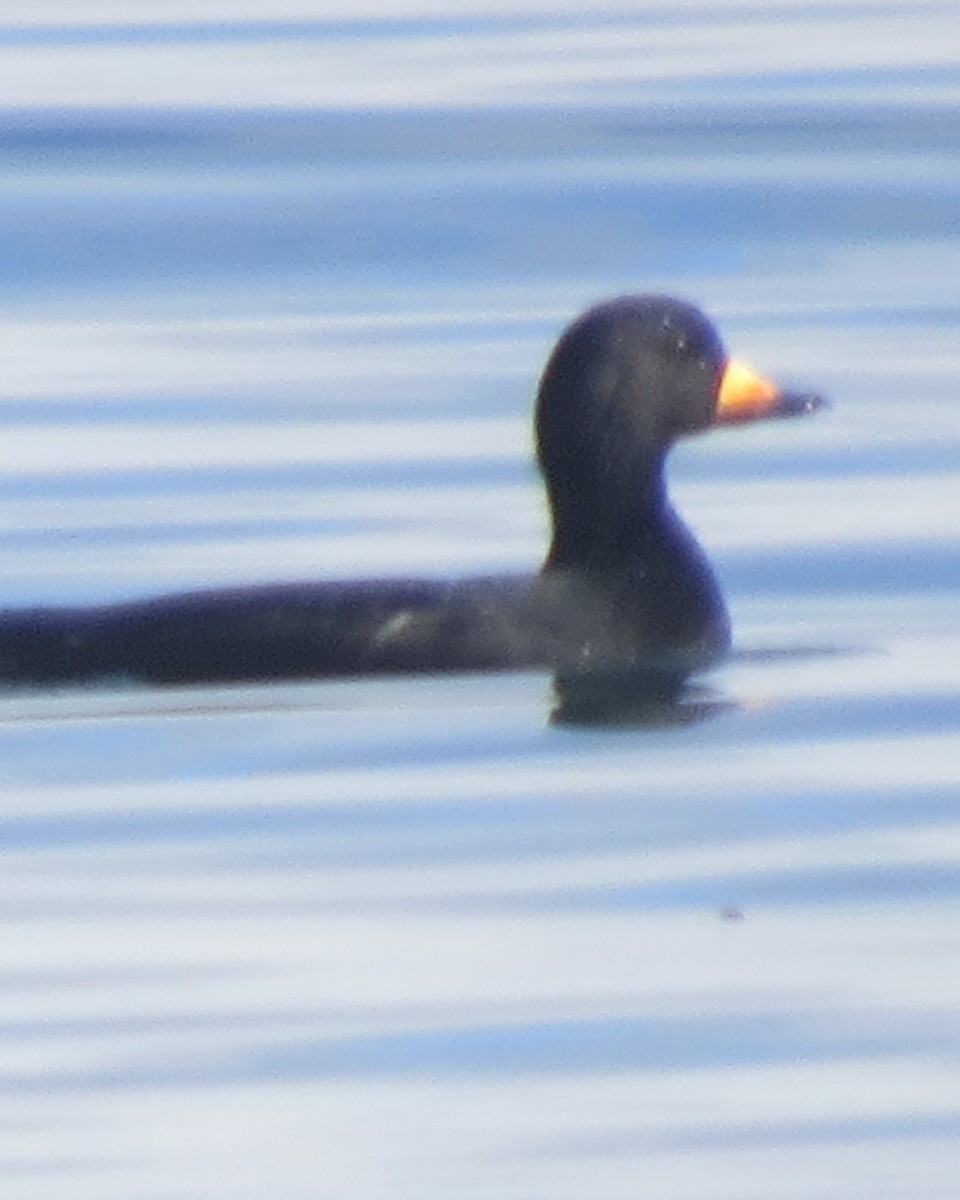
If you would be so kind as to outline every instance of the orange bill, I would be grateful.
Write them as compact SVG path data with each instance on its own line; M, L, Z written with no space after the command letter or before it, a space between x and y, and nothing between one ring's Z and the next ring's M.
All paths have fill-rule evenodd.
M714 418L716 424L738 423L773 417L791 416L813 411L824 406L825 402L820 396L786 392L739 360L731 359L727 364L722 377Z

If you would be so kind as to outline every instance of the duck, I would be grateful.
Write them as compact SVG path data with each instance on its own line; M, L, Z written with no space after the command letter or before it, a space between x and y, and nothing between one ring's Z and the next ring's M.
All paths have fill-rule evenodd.
M826 404L820 395L784 390L728 353L710 318L690 302L655 293L610 298L590 308L563 330L544 368L537 392L534 420L536 454L550 517L550 541L540 569L525 576L436 579L317 581L203 590L95 606L0 610L0 682L42 685L119 680L151 685L214 684L410 673L511 671L542 667L562 679L629 679L669 687L716 664L730 649L731 629L723 594L706 556L669 501L665 470L667 455L676 441L712 428L812 413Z

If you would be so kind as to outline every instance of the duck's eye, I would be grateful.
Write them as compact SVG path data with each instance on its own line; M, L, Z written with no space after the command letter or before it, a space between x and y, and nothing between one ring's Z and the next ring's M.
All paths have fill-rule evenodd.
M672 354L678 356L687 356L694 352L695 337L687 327L671 313L667 313L663 318L661 325L664 336L664 347Z

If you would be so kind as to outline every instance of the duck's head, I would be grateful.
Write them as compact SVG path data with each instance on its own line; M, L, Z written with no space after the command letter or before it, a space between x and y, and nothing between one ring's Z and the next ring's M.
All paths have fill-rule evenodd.
M714 325L697 307L683 301L659 295L637 295L610 300L587 311L565 330L551 355L540 382L536 414L537 450L554 517L554 559L561 544L601 547L605 541L622 548L625 539L639 536L644 524L663 502L663 461L672 443L681 437L716 426L811 412L825 403L817 396L786 392L728 355Z

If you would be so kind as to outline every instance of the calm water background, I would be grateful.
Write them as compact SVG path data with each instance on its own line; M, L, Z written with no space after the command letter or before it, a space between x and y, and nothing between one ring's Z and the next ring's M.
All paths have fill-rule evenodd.
M527 432L530 397L550 341L573 313L610 292L659 288L697 299L718 319L732 349L783 379L830 393L836 407L815 420L730 432L684 446L673 463L674 493L723 575L739 653L705 681L699 722L592 731L551 725L549 679L534 675L165 691L22 692L1 697L0 1181L17 1200L308 1197L484 1200L954 1198L960 1173L960 692L958 444L960 277L960 25L951 2L509 6L372 2L347 14L302 3L10 3L0 14L0 567L6 604L114 599L229 581L508 570L536 562L545 526Z

